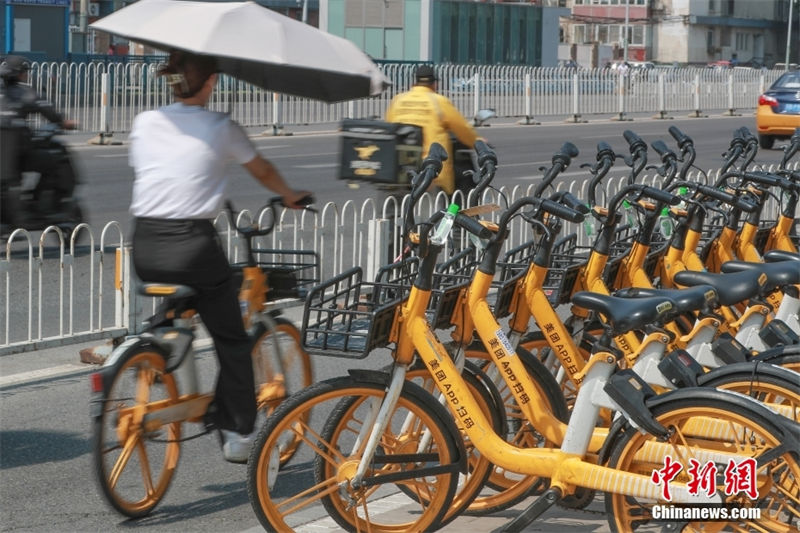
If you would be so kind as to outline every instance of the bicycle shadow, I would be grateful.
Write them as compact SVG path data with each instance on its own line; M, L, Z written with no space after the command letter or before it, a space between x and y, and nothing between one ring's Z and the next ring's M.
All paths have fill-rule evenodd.
M137 529L150 526L167 526L204 516L210 515L245 505L249 506L249 500L247 492L246 481L241 481L223 484L206 485L200 490L210 493L210 496L186 504L174 505L159 505L153 514L137 519L129 519L116 524L122 528Z
M91 448L84 434L77 433L69 433L53 431L25 430L0 430L0 470L36 465L51 462L68 461L89 453Z
M132 529L150 526L167 526L187 520L209 515L246 505L249 509L250 502L247 491L246 480L224 484L212 484L203 486L200 490L212 494L208 497L187 504L171 505L159 505L153 514L137 519L131 519L120 522L118 526ZM279 480L285 475L284 479L290 479L292 483L299 483L304 486L313 481L313 463L308 462L282 468ZM276 485L273 496L280 497L281 482ZM291 490L288 495L294 494Z

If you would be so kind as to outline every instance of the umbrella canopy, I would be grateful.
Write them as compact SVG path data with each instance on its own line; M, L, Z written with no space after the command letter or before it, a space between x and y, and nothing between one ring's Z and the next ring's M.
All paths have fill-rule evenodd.
M348 40L327 33L282 15L252 2L203 2L179 0L140 0L91 24L91 28L113 34L163 50L177 49L217 57L220 71L268 90L332 102L379 94L389 83L369 57Z

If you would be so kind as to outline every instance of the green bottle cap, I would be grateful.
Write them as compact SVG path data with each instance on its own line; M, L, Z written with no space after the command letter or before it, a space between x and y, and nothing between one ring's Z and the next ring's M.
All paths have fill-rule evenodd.
M631 206L630 202L626 199L624 199L622 203L625 208L630 208Z
M682 186L680 187L679 188L679 195L686 195L688 191L687 187L683 186Z
M665 207L661 209L661 216L667 217L668 215L669 217L669 208Z
M450 204L447 211L451 214L455 215L459 212L460 208L458 204L454 203Z

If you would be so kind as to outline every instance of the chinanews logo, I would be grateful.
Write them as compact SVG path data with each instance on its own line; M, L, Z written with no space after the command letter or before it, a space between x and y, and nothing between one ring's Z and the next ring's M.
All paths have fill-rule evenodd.
M742 494L753 501L758 499L757 482L757 464L754 458L746 458L739 462L730 459L722 471L716 463L708 460L704 465L692 457L688 461L688 466L674 460L670 455L664 457L664 468L652 471L651 480L654 484L661 487L663 501L672 502L674 495L669 483L673 481L680 481L690 497L714 499L723 495L732 497ZM756 520L760 519L761 509L752 507L741 507L741 501L737 502L736 507L723 504L705 503L701 504L687 503L685 498L681 498L684 503L669 505L654 505L651 510L653 521L703 521Z

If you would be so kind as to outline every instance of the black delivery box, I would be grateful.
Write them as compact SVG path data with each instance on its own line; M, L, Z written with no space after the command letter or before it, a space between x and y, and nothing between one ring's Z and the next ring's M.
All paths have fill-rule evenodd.
M407 170L418 170L422 160L422 130L418 126L374 120L356 119L343 119L341 127L341 153L339 178L351 181L364 181L379 184L407 185L409 181Z

